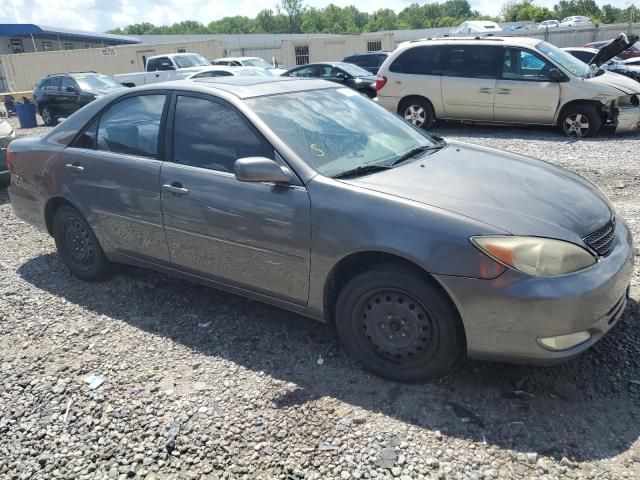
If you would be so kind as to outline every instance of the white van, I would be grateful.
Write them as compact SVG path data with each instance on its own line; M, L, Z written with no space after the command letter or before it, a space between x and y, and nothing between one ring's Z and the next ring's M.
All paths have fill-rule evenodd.
M488 21L465 21L454 30L453 29L452 34L457 35L469 35L481 33L495 33L502 32L500 25L494 22Z
M561 49L539 39L520 37L478 37L472 38L466 37L432 39L410 42L396 49L381 66L376 84L378 102L386 108L401 115L415 125L427 129L437 119L446 119L506 123L558 125L567 136L583 137L595 135L604 123L615 125L617 133L640 129L640 83L626 77L587 65ZM611 58L627 48L635 39L622 34L599 52L603 57Z

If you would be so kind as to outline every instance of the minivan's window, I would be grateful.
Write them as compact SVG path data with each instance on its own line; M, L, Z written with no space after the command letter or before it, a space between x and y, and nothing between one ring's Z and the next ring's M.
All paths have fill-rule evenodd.
M535 54L527 50L516 48L505 48L504 52L503 69L502 75L503 79L518 80L543 81L549 81L549 72L554 66L543 60Z
M362 167L391 165L405 154L419 147L440 147L435 141L400 118L351 89L342 88L299 92L259 97L247 100L247 104L259 115L264 122L306 162L319 173L326 176L334 176Z
M542 42L536 45L536 49L574 75L581 78L585 78L589 75L590 67L579 60L569 53L553 45L546 42Z
M270 144L256 134L236 111L225 105L205 99L185 96L178 96L176 104L173 131L174 159L176 163L225 172L233 172L235 161L241 158L258 156L274 159L274 151Z
M407 50L398 56L389 67L389 71L397 73L428 75L440 75L441 71L441 58L442 46L418 46Z
M502 49L498 46L486 45L451 45L446 47L443 56L443 76L478 78L483 78L492 79L497 77L498 66L501 56Z
M140 95L123 100L112 105L101 117L99 123L97 149L117 153L156 158L158 149L158 140L160 124L165 101L165 95Z

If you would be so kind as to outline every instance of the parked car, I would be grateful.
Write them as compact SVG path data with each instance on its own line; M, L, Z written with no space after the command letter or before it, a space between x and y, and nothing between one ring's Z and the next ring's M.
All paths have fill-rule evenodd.
M379 68L387 58L390 52L385 52L382 51L378 52L369 52L353 54L343 59L343 63L350 63L358 66L366 70L373 75L377 74Z
M273 76L269 72L262 68L246 67L212 66L190 75L185 78L190 79L235 76Z
M630 47L623 51L618 54L617 57L624 60L635 58L640 58L640 42L636 40ZM585 47L589 48L593 48L600 49L605 46L609 44L612 40L603 41L593 42L585 44Z
M412 382L445 375L461 356L528 363L551 363L571 358L592 346L613 327L625 308L633 267L633 242L628 228L599 189L570 171L520 155L431 137L352 90L327 81L247 77L176 82L124 92L92 103L46 135L14 140L9 153L12 182L8 190L15 215L52 234L63 263L79 278L92 281L106 277L116 262L138 265L224 289L334 324L346 350L373 372L392 379Z
M376 77L366 70L362 68L352 64L341 62L324 62L304 65L290 70L282 74L283 77L310 78L319 78L339 83L349 87L372 98L376 97L375 85Z
M558 20L547 20L540 22L538 25L538 29L542 29L555 28L559 27L560 23Z
M527 124L558 125L566 135L580 137L596 135L603 124L615 126L617 134L638 129L640 118L638 103L640 84L628 78L609 72L597 72L568 53L546 42L533 38L504 37L476 38L460 37L435 39L413 42L396 49L381 67L376 84L379 103L418 126L428 129L435 119ZM614 50L608 50L610 59L628 46L623 42L616 44Z
M624 75L640 82L640 65L627 64L623 61L616 58L615 57L603 63L598 60L598 56L599 50L593 48L574 47L563 49L588 65L595 65L602 68L604 70Z
M111 77L107 75L91 72L78 72L80 73L59 74L49 75L43 78L36 86L33 91L34 100L37 110L41 116L45 125L52 126L57 124L60 117L67 117L89 103L100 97L126 88Z
M528 21L526 22L521 22L510 25L508 27L504 28L503 27L503 31L507 31L520 32L530 30L536 30L538 29L538 25L532 22Z
M483 33L494 33L502 32L502 29L499 24L489 21L465 21L452 31L452 35L463 35Z
M570 16L562 19L559 25L560 28L573 27L587 27L592 26L592 22L588 17L584 16Z
M0 185L4 186L8 183L10 176L6 160L6 156L7 148L10 142L15 139L15 132L9 123L4 120L0 120Z
M226 57L217 59L211 62L213 65L226 66L241 66L265 69L273 75L278 76L286 72L287 70L270 64L263 59L258 57Z
M183 79L193 73L200 71L204 68L210 67L212 64L199 54L191 53L181 53L177 54L168 54L149 57L146 61L144 72L122 74L114 75L114 78L124 86L131 87L156 83L180 79Z

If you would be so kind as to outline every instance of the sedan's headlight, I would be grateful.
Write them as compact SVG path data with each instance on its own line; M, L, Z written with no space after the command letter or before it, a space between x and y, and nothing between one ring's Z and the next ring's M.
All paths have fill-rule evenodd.
M502 264L528 274L536 276L554 276L566 274L578 271L588 267L596 263L596 258L585 249L575 244L559 240L545 238L514 236L477 236L470 240L485 253Z

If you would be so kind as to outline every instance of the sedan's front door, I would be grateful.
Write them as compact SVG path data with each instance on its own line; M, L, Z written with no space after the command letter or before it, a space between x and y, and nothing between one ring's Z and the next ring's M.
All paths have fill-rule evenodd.
M142 94L126 97L113 104L98 118L93 121L64 152L63 161L58 172L60 184L65 186L73 199L87 217L105 250L156 263L169 263L169 253L162 223L159 180L161 164L160 134L167 94L149 91Z
M498 121L549 124L553 123L559 101L560 91L559 83L550 80L549 73L554 66L534 52L526 49L509 47L504 49L504 56L502 64L502 78L497 80L494 110L494 119Z
M462 44L460 45L448 45L443 51L442 62L441 93L446 118L472 120L493 120L493 109L495 94L496 81L500 56L500 47L491 45L478 45Z
M177 94L172 102L173 119L169 143L173 161L163 163L161 175L163 217L172 263L176 268L217 281L304 305L308 299L310 251L310 201L306 189L301 185L282 186L268 183L246 183L238 181L233 174L235 160L246 157L261 157L278 158L273 148L257 131L240 112L228 104L205 96Z

